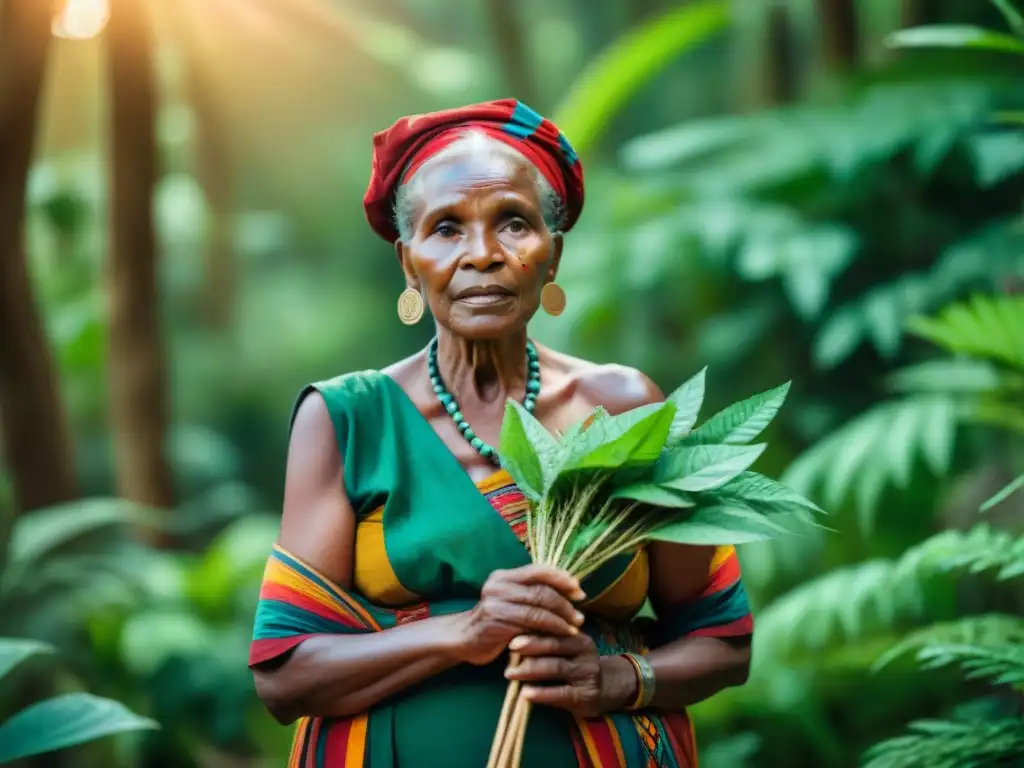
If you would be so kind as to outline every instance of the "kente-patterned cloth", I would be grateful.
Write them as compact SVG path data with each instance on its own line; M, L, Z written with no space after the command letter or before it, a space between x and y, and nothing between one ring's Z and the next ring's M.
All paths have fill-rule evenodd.
M259 599L249 661L251 668L279 658L311 636L381 632L400 624L467 610L474 606L491 571L529 564L523 521L527 500L504 469L475 484L400 387L386 375L375 371L351 374L306 387L298 400L317 390L327 403L343 460L346 491L357 517L352 589L344 589L293 554L276 546L269 559ZM302 717L296 727L288 768L403 768L410 766L477 768L486 764L505 693L507 654L487 666L458 665L349 718ZM704 588L685 603L662 612L648 641L632 620L648 597L649 564L646 550L620 556L583 581L585 629L603 654L646 651L652 646L693 635L731 637L751 633L752 621L734 549L717 548ZM550 768L694 768L698 757L688 713L657 710L578 719L557 708L537 706L529 719L522 765Z
M578 157L567 139L555 125L524 104L514 99L502 99L446 110L401 118L389 128L374 135L371 177L364 199L364 210L371 227L389 243L399 238L393 217L394 194L400 183L406 180L430 157L452 142L465 130L471 128L501 141L516 149L538 168L563 201L565 212L564 230L568 231L576 222L582 210L584 199L583 169Z

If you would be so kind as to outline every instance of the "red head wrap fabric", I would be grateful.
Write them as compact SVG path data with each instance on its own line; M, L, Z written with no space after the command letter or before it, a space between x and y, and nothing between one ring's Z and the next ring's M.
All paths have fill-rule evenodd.
M516 149L537 167L563 201L565 210L564 231L570 229L577 221L582 209L584 197L583 171L578 157L566 138L554 124L517 100L503 99L447 110L402 118L389 128L374 135L372 173L363 204L367 219L374 231L391 243L400 238L393 219L394 194L398 187L430 157L454 141L464 130L473 129L504 142Z

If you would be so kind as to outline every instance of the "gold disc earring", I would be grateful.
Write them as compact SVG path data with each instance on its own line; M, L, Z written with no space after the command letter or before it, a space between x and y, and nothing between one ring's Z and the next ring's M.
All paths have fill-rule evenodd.
M566 304L566 296L564 290L553 281L544 285L541 292L541 305L545 312L552 316L558 316L564 311Z
M410 326L419 322L424 314L424 302L420 293L412 288L408 287L399 294L397 305L397 311L400 321L404 324Z

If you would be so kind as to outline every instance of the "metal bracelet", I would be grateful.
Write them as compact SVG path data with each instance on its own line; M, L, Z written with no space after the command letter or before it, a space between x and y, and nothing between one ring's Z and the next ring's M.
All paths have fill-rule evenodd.
M641 710L647 708L653 699L655 691L655 676L652 666L644 656L630 652L622 654L628 658L635 668L638 679L638 690L637 697L628 709L633 710Z

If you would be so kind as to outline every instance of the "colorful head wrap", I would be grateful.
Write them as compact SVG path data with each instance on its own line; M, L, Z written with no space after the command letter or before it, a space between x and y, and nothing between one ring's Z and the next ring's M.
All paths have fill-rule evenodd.
M374 135L372 173L363 204L366 216L372 228L384 239L394 243L399 237L393 218L393 200L397 187L430 157L451 143L468 128L484 133L515 148L536 166L559 195L565 206L564 230L571 229L581 213L584 197L583 171L578 157L566 138L554 124L517 100L503 99L458 108L402 118L389 128Z

